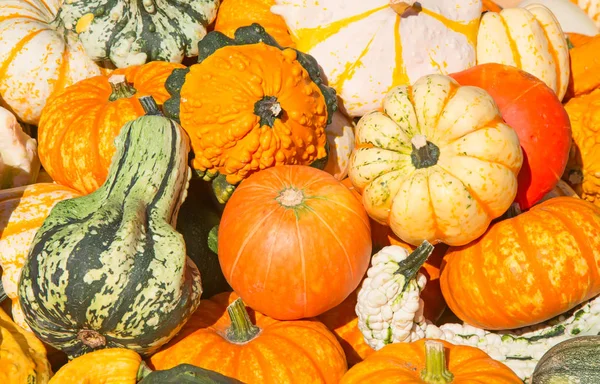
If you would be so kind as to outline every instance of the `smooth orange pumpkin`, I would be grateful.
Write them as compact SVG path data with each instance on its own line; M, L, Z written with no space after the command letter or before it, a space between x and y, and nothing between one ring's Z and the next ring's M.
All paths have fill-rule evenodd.
M108 348L94 351L78 357L72 360L60 369L52 378L48 384L136 384L142 358L134 351L122 348Z
M219 228L218 241L218 254L223 273L229 284L252 308L276 319L289 320L317 316L338 305L357 288L368 267L372 249L369 219L363 206L346 187L328 173L308 166L278 166L258 172L243 182L226 205Z
M450 75L461 84L479 87L487 91L495 101L506 123L516 131L523 150L524 160L518 178L518 189L516 200L522 210L528 209L554 188L564 171L567 163L571 142L571 128L568 115L553 90L537 78L515 67L493 63L487 63Z
M214 30L222 33L231 38L233 38L236 30L241 27L248 26L254 23L260 24L266 31L270 35L283 47L294 47L295 45L291 38L286 24L284 20L281 16L273 14L270 10L271 6L275 5L275 0L223 0L220 4Z
M493 12L500 12L502 9L499 5L494 2L490 0L482 0L482 12L490 11Z
M451 310L462 320L474 326L491 330L514 329L542 322L566 312L579 304L600 294L600 207L581 199L570 197L557 197L548 200L515 217L493 224L483 236L469 245L449 249L445 257L440 281L443 294Z
M215 371L248 384L285 384L326 383L337 384L347 369L344 352L333 334L320 322L313 320L281 322L248 309L235 293L226 292L219 294L208 300L203 300L198 309L175 338L161 350L150 358L149 364L153 369L162 370L186 363Z
M113 142L124 124L144 114L138 98L145 95L151 95L160 105L170 97L163 84L174 68L184 68L181 64L162 62L152 62L141 66L135 66L117 70L108 76L98 76L81 81L52 96L43 109L38 131L38 150L40 159L47 172L56 182L71 187L84 194L93 192L106 180L108 169L115 151Z
M454 345L444 341L422 339L412 343L399 343L389 344L369 357L363 362L350 369L339 384L470 384L475 383L498 384L519 384L523 382L512 370L503 364L493 359L481 350L475 347Z

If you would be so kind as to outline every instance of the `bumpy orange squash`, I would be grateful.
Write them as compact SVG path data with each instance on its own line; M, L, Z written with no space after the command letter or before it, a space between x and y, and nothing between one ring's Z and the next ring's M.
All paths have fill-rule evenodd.
M48 173L56 182L71 187L84 194L93 192L105 181L112 158L115 152L114 140L125 123L143 115L144 111L138 100L142 96L151 95L161 105L169 96L164 85L167 78L175 68L183 68L184 65L164 62L152 62L141 66L135 66L117 70L108 76L99 76L81 81L52 96L43 110L38 132L40 160Z

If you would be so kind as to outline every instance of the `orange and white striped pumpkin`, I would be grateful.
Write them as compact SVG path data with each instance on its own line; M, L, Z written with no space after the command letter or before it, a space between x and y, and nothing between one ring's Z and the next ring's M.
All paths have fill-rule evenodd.
M587 13L587 14L595 23L600 29L600 0L572 0L570 1L576 4Z
M2 269L2 284L7 295L12 301L12 312L15 323L24 328L29 329L24 319L18 300L18 284L22 268L29 251L30 246L36 233L56 203L63 200L79 196L77 192L61 185L48 183L39 183L26 186L0 190L0 265Z
M53 92L83 79L101 74L101 69L86 55L82 45L74 34L65 32L63 27L53 22L62 0L3 0L0 7L0 102L15 114L19 120L36 125L46 100Z
M514 66L539 78L554 91L560 100L564 97L569 82L570 70L569 54L566 38L557 19L547 7L539 4L533 4L520 8L506 8L499 12L487 12L482 16L477 39L477 64L496 63Z

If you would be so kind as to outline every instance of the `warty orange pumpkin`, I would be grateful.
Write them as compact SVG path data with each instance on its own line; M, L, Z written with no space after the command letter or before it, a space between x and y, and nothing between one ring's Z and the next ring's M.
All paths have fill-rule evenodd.
M346 361L343 350L332 333L320 322L312 320L280 322L257 312L248 309L235 293L221 293L208 300L203 300L198 309L176 337L165 347L148 360L152 368L162 370L186 363L215 371L248 384L337 384L347 369Z
M0 191L0 265L2 269L2 284L7 295L12 301L12 316L17 325L25 329L29 330L18 300L18 286L22 268L28 255L30 247L36 233L56 203L63 200L80 196L77 192L67 187L49 183L39 183L26 186L13 188Z
M289 320L316 316L338 305L357 288L367 269L372 249L369 219L363 207L347 188L328 173L308 166L278 166L256 173L242 183L225 207L218 232L218 252L220 264L225 277L231 286L252 308L276 319Z
M124 124L144 114L144 110L138 100L140 97L150 95L160 104L170 97L163 84L174 69L185 67L180 64L161 62L152 62L141 66L134 66L114 71L111 75L95 77L81 81L52 96L43 111L38 130L40 160L48 173L56 182L75 189L84 194L92 193L104 183L115 150L114 141Z
M600 208L586 201L571 197L557 197L548 200L515 217L493 224L482 237L468 245L449 249L444 259L440 281L443 294L450 309L463 321L474 326L490 330L513 329L540 323L568 311L577 305L598 295L600 289Z

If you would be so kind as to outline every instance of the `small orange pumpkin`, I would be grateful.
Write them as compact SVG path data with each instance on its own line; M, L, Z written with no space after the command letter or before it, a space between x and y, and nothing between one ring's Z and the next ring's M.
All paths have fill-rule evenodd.
M171 368L184 363L215 371L248 384L285 384L326 383L337 384L347 369L346 361L343 350L332 333L320 322L313 320L280 322L254 311L249 311L235 293L227 292L218 294L209 300L203 300L198 309L176 337L160 351L151 357L149 362L153 369L162 370Z
M350 369L342 379L340 384L460 384L484 383L489 384L522 384L522 380L509 368L503 364L493 359L481 350L475 347L454 345L444 341L422 339L412 343L399 343L389 344L370 356L366 360Z
M60 369L50 380L49 384L134 384L138 382L137 378L142 360L140 356L134 351L122 348L109 348L94 351L78 357L72 360Z
M144 111L138 100L140 96L151 95L160 104L170 97L164 85L167 78L175 68L184 68L181 64L162 62L152 62L141 66L134 66L117 70L108 76L98 76L81 81L52 96L48 101L42 112L38 130L38 152L42 164L50 176L57 182L85 194L91 193L104 183L115 149L113 142L125 123L143 115Z

